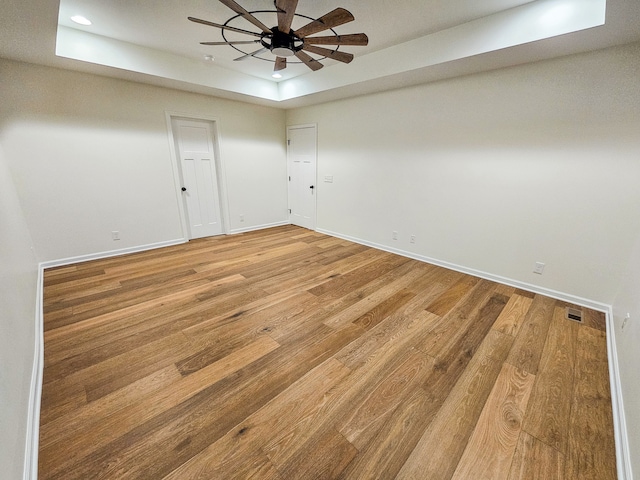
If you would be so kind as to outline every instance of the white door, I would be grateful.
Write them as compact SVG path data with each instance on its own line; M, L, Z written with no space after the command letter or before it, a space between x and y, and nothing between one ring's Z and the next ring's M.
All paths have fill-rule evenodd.
M287 128L288 158L290 220L292 224L314 230L316 226L316 198L317 194L316 181L316 168L317 142L316 125L310 126L296 126Z
M173 119L173 129L179 160L182 185L182 193L186 208L186 213L190 239L198 238L222 234L222 227L218 178L214 152L213 131L211 123L204 121Z

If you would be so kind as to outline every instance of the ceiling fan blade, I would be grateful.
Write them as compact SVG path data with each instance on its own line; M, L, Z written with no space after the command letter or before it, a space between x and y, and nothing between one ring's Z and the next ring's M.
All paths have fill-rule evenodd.
M294 17L298 2L298 0L276 0L276 7L278 11L277 15L278 19L278 31L285 33L289 33L291 29L291 25Z
M257 33L237 28L226 25L227 26L211 22L193 17L188 17L188 20L197 23L209 26L211 26L236 32L250 35L262 38L262 34Z
M265 33L271 33L271 30L264 24L256 18L249 12L233 0L218 0L223 4L231 9L259 28Z
M304 52L300 50L295 52L295 56L309 67L311 70L316 71L324 67L322 64Z
M287 66L287 61L285 57L277 57L275 62L274 71L284 70Z
M354 55L349 53L333 50L328 49L311 45L303 44L303 50L307 51L333 59L345 63L349 63L354 59Z
M362 33L352 34L317 37L308 37L304 39L305 44L316 45L341 45L362 46L366 46L368 43L368 38L366 34Z
M262 53L269 50L268 49L264 47L258 50L250 53L248 53L240 57L234 59L234 61L241 61L254 56Z
M310 35L353 21L355 18L350 12L343 8L337 8L320 18L311 22L294 32L300 39Z
M220 42L200 42L201 45L215 45L213 46L222 45L238 45L251 44L258 43L261 41L259 40L253 40L251 41L242 41Z

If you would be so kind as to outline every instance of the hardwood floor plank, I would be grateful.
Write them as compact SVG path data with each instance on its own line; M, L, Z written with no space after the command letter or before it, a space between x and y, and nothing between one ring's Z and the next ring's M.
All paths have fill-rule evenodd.
M45 288L64 283L71 282L83 279L99 277L105 275L105 270L102 268L96 268L79 271L73 267L71 267L64 270L52 271L46 275L44 283Z
M533 300L518 334L508 360L509 363L518 368L532 374L537 374L538 367L543 347L546 341L550 323L553 316L556 301L552 299L538 295L536 295Z
M494 480L507 479L522 427L522 423L533 386L535 377L508 364L504 364L480 416L474 430L452 478L454 480L464 480L470 478L481 480Z
M53 421L47 423L41 422L39 448L44 448L55 442L61 442L70 435L91 427L102 421L102 417L106 417L134 404L142 398L170 385L181 378L180 374L173 364L165 368L154 372L149 375L98 400L74 409L66 415L57 415Z
M83 424L80 430L56 439L40 451L40 464L42 472L58 473L58 470L66 472L61 476L73 474L68 470L64 469L99 449L104 448L139 425L149 421L194 397L221 380L233 374L242 368L264 356L267 350L277 348L278 344L265 336L255 344L240 350L222 361L210 365L189 376L171 384L165 389L141 398L124 409L120 409L103 419L100 425ZM59 469L53 468L57 464Z
M45 369L55 374L55 370L63 370L68 374L78 369L74 365L90 365L97 360L103 360L144 344L147 336L151 342L159 337L175 333L208 317L209 304L195 303L195 291L183 298L179 296L166 298L162 305L155 302L145 303L145 308L140 311L129 310L124 314L110 314L96 318L94 322L86 322L73 328L65 327L66 333L55 330L45 334L48 350L45 360ZM54 369L50 367L59 363Z
M304 429L297 428L294 432L287 431L270 439L263 449L276 466L287 463L290 457L295 456L310 442L318 441L316 437L324 435L327 429L339 428L344 419L349 417L358 406L366 402L375 391L384 391L383 385L386 379L408 359L411 354L411 348L425 333L418 328L424 328L426 324L419 321L415 324L419 327L410 334L404 335L395 342L388 343L385 349L377 351L366 363L354 369L352 374L336 387L339 391L331 397L333 401L325 403L309 421ZM433 316L427 312L422 312L426 315Z
M408 259L387 254L382 259L374 261L356 269L333 278L327 282L309 290L314 295L321 296L326 299L331 298L333 299L341 297L344 293L365 285L380 276L408 262Z
M373 308L356 319L352 323L360 327L364 330L367 330L374 327L391 314L402 307L415 297L416 294L406 289L403 289L396 293L392 296L373 307Z
M413 283L426 274L424 269L415 268L412 263L408 263L381 277L377 280L371 283L374 288L372 292L352 305L335 314L331 315L324 323L329 326L336 327L355 321L373 309L377 305L386 301L401 289L406 289Z
M615 478L615 458L603 315L584 308L584 324L558 322L566 303L289 225L235 235L204 238L169 247L46 270L45 275L45 365L40 426L39 476L43 479L289 479L450 478L455 474L461 478Z
M475 285L459 302L457 308L451 310L449 314L443 316L430 333L428 337L418 348L431 356L438 357L465 335L468 328L472 327L476 320L482 320L488 315L482 311L486 308L494 313L489 314L491 323L487 326L489 328L504 307L506 300L501 296L492 297L494 290L494 284L483 280ZM484 326L490 322L483 322Z
M509 474L508 480L520 480L524 479L533 480L560 480L564 479L564 456L554 448L549 446L532 436L522 430L518 443Z
M397 407L417 388L424 383L432 369L436 359L428 357L420 352L414 352L406 360L375 387L360 404L352 404L351 409L338 424L338 430L345 438L349 442L358 449L364 448L378 432Z
M582 309L583 315L583 320L585 325L599 330L605 332L606 332L606 318L605 313L585 308Z
M529 309L533 300L533 297L522 296L518 294L515 294L510 297L509 301L495 323L492 328L503 333L516 337Z
M413 392L411 396L400 403L369 443L359 448L360 454L353 460L347 468L338 478L343 479L391 479L395 478L420 439L424 431L440 408L441 402L434 400L432 396L420 388Z
M479 279L475 277L464 277L453 285L446 291L430 304L426 308L426 310L439 316L443 316L451 310L474 286L478 283Z
M543 350L531 400L524 425L524 430L532 436L553 447L561 453L566 455L569 438L571 403L565 400L571 397L573 391L574 379L577 336L580 325L564 318L564 308L556 307L554 313L545 345Z
M495 331L490 331L435 417L421 438L397 476L397 480L410 479L450 479L455 470L491 390L506 358L513 341L512 337Z
M247 462L245 458L256 458L259 462L262 457L268 459L261 449L265 437L274 436L287 429L304 428L305 420L312 416L332 392L332 388L349 374L350 370L334 359L329 359L311 371L215 442L165 477L167 480L227 478L250 478L255 468L253 462Z
M575 379L571 411L571 421L572 427L569 438L569 447L566 457L565 478L596 479L603 480L616 478L615 460L615 447L612 429L607 427L612 424L611 399L608 374L605 332L582 325L578 332L579 351L576 357Z
M68 468L65 479L85 478L91 474L108 478L158 478L167 474L218 439L232 427L271 400L304 374L311 365L315 366L330 357L334 350L349 342L357 333L355 327L351 333L343 331L337 332L323 326L301 341L288 346L283 346L214 384L206 386L179 403L173 402L170 408L142 423L138 419L136 427L86 456ZM159 463L155 461L155 457L164 459ZM184 378L191 378L201 371Z
M286 462L276 466L284 478L310 478L337 478L358 454L358 450L338 432L332 429L319 432L305 443L304 448L300 449L299 454L288 458Z

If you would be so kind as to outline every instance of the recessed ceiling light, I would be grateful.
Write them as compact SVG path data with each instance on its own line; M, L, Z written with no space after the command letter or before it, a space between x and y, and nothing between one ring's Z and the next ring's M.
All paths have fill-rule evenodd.
M272 76L274 79L278 79L282 78L282 75L279 73L273 73Z
M204 55L204 60L212 62L216 60L215 59L212 55Z
M92 22L85 17L80 15L76 15L69 18L76 23L81 25L88 26L92 24Z

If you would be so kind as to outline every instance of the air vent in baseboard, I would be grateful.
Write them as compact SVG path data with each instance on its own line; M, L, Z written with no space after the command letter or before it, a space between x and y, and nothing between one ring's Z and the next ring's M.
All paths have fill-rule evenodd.
M582 323L583 320L582 315L582 311L574 308L568 307L566 309L566 318L570 320Z

